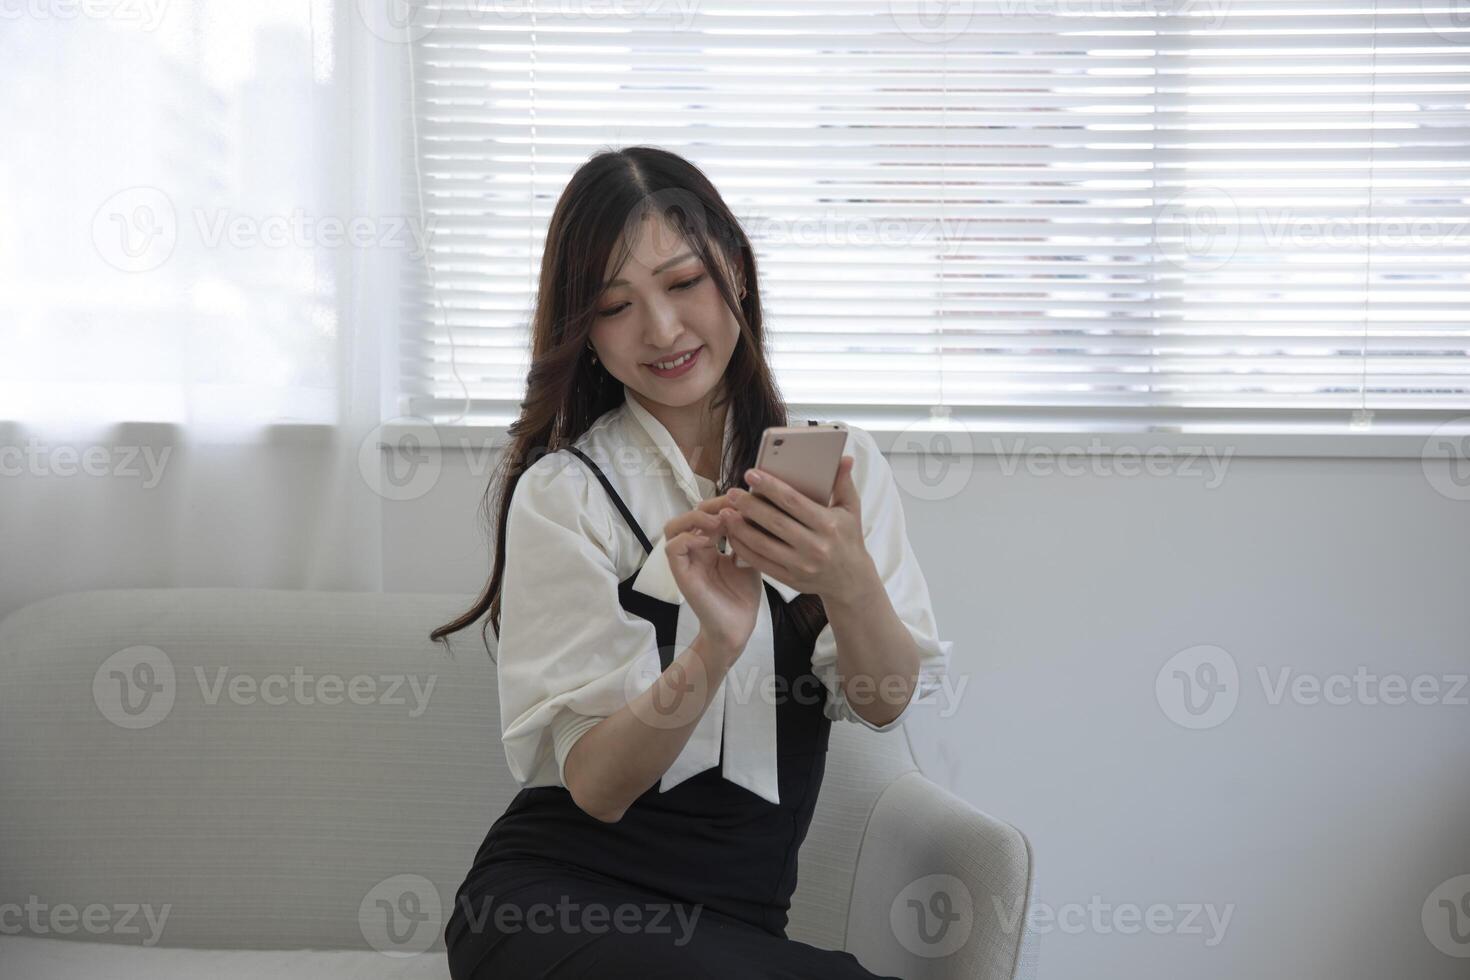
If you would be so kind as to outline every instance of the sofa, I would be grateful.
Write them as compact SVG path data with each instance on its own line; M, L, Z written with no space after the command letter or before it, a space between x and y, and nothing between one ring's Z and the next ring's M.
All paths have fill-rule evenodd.
M488 828L517 792L500 746L495 671L475 628L455 635L451 651L427 640L428 631L469 607L471 595L324 592L226 588L86 590L31 602L0 623L0 978L446 978L442 933L454 894ZM1035 932L1028 927L1034 891L1034 855L1025 835L927 780L917 769L906 726L881 734L852 723L834 723L825 783L800 863L787 935L813 945L849 950L871 971L905 977L1004 980L1035 975Z

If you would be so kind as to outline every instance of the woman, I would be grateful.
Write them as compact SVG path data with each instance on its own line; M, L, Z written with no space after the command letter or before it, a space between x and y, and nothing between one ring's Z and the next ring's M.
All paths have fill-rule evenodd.
M763 429L789 423L766 362L754 253L739 224L703 173L676 154L645 146L596 154L573 175L551 217L541 270L527 394L502 458L495 561L489 583L471 610L430 634L437 640L487 617L498 633L498 680L505 751L521 791L492 827L458 893L445 932L452 977L790 977L873 978L852 955L791 940L784 935L798 858L819 792L831 720L849 720L886 732L943 677L949 644L938 640L926 585L907 542L893 475L868 433L851 426L829 508L752 469Z

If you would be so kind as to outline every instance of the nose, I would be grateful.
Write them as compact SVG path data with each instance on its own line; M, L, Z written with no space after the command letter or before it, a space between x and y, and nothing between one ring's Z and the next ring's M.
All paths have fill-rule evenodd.
M649 312L645 334L645 343L651 350L668 351L672 349L673 344L683 333L676 306L665 297L660 296L650 302L648 308Z

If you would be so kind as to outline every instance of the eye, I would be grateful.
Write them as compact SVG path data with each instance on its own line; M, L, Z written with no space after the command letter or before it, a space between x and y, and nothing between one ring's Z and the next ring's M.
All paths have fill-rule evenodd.
M671 288L676 290L685 291L693 287L705 279L706 275L702 273L689 279L677 284ZM602 317L609 317L614 316L621 312L621 310L629 304L623 303L605 310L599 311L598 315Z

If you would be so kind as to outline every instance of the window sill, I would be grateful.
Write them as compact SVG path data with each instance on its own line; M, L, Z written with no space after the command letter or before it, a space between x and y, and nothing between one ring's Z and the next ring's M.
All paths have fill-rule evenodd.
M950 454L1014 457L1061 455L1155 458L1206 456L1238 458L1378 458L1427 459L1470 458L1470 411L1425 423L1387 422L1362 431L1340 425L1231 427L1217 423L1171 425L1111 422L1085 425L1074 419L1069 423L1025 424L1012 421L966 421L963 427L935 423L899 424L877 420L863 421L854 413L817 415L848 420L869 432L886 455ZM405 437L413 437L415 450L470 452L501 448L507 441L505 425L455 423L435 426L398 417L369 432L380 448L399 446ZM170 423L119 421L83 441L107 444L189 444L188 428ZM335 426L316 423L277 423L259 428L247 439L203 440L291 446L329 445L341 436ZM0 420L0 443L24 443L27 424Z
M1128 456L1160 458L1207 455L1237 458L1447 458L1451 445L1470 445L1470 415L1470 411L1434 426L1385 424L1361 431L1345 425L1318 425L1310 429L1220 428L1186 425L1143 425L1088 429L1077 425L1006 427L1002 425L967 423L965 427L852 422L870 433L886 455L933 453L1024 457L1028 454ZM380 428L380 447L396 446L403 437L412 435L423 450L478 451L507 444L505 425L429 425L425 423L389 422Z

